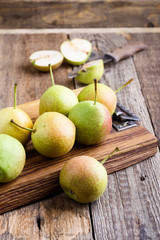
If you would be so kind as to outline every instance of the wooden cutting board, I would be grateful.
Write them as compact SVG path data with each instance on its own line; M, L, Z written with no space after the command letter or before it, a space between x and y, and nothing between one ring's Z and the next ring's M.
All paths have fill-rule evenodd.
M53 159L45 158L35 151L31 142L26 146L27 158L26 164L24 170L18 178L10 183L0 184L0 214L21 206L44 198L59 193L61 190L58 179L59 177L59 173L65 162L71 158L80 155L86 155L91 156L99 160L101 160L117 146L121 150L108 160L105 164L108 174L109 174L130 166L154 155L157 150L157 140L154 135L142 126L140 124L139 126L120 132L113 130L106 140L99 144L92 146L84 146L76 143L72 150L64 156ZM27 112L33 121L38 117L38 112L39 100L35 100L18 106ZM74 90L77 95L81 90L81 88Z

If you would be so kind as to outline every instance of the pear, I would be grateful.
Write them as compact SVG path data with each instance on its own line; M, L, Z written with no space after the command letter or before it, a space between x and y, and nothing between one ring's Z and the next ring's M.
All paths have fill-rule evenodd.
M14 91L14 107L10 107L4 108L0 110L0 134L2 133L7 134L15 138L20 141L23 145L27 144L29 142L31 138L31 136L30 132L26 131L27 130L17 128L17 126L16 126L11 123L10 124L11 119L15 120L16 122L24 127L28 128L32 128L33 126L32 120L30 118L24 111L16 107L16 94L17 84L15 84Z
M60 48L61 52L62 53L64 57L67 62L73 65L80 65L86 62L90 55L92 50L92 46L90 42L88 40L76 38L72 40L68 40L62 43Z
M65 154L70 151L74 144L75 140L76 129L73 123L64 115L60 113L56 112L47 112L38 117L34 124L33 129L25 129L32 132L31 135L32 142L35 148L41 155L52 158L61 156ZM11 122L21 128L21 126L15 123L17 122L13 121Z
M75 124L76 128L76 141L82 144L87 145L91 145L96 144L101 142L107 137L111 130L112 126L112 120L111 115L107 108L102 104L97 102L96 100L97 92L97 81L95 81L95 101L86 101L80 102L73 107L70 112L68 116L71 121Z
M29 58L31 63L32 63L34 67L41 71L47 72L45 71L50 71L49 64L51 65L52 69L56 69L57 68L62 64L63 60L63 56L59 51L51 50L40 50L42 51L37 51L31 54Z
M87 84L89 84L94 83L94 79L97 79L98 82L102 77L104 72L104 64L102 59L100 59L98 60L86 63L83 65L82 70L81 68L78 72L78 75L74 78L77 80L82 83Z
M42 95L40 99L39 108L39 113L40 115L44 113L45 112L51 112L51 111L55 112L59 112L67 116L68 116L69 111L71 110L74 105L78 103L78 99L74 92L70 89L64 86L54 84L54 80L51 66L50 64L50 71L52 82L52 86L45 91Z
M61 170L59 177L59 182L66 195L72 199L78 202L83 203L87 203L92 202L98 199L104 192L107 186L108 179L107 175L107 171L103 165L107 159L113 155L113 154L119 150L117 147L113 152L108 155L104 160L100 162L95 159L95 158L87 156L78 156L71 159L66 162Z
M0 182L2 183L9 182L13 180L19 176L23 169L25 164L26 156L24 148L22 144L16 139L8 135L4 134L0 134Z
M121 87L115 91L114 91L109 87L104 84L100 83L97 83L97 102L98 102L104 105L109 111L111 115L114 113L117 103L117 98L116 93L122 89L130 83L133 79L131 79ZM78 96L78 100L81 102L82 101L92 100L93 102L95 95L94 84L90 84L84 88L79 94Z
M105 106L106 106L112 116L113 112L114 113L116 107L117 101L117 97L114 91L109 87L104 84L100 83L97 83L97 101ZM90 84L87 86L79 93L78 98L80 102L90 100L94 100L95 93L94 88L94 83L92 84Z

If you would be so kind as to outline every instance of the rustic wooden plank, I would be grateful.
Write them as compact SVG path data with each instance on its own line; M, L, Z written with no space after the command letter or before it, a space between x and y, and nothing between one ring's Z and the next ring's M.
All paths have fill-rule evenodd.
M136 127L119 133L115 131L109 135L107 139L101 143L95 146L86 147L76 144L70 152L64 156L53 159L48 159L36 153L28 153L28 158L24 169L20 176L14 181L10 183L4 184L0 184L0 196L1 200L0 205L0 213L2 213L23 205L30 203L49 196L57 194L61 190L59 186L59 174L61 169L66 161L73 157L81 155L86 155L94 157L98 160L103 160L108 153L109 153L117 146L119 147L120 151L106 162L104 166L106 167L108 174L119 170L127 167L143 160L155 154L157 150L156 147L156 140L153 135L141 126Z
M13 104L13 91L14 83L18 82L17 101L19 104L36 99L40 98L41 94L51 85L50 77L49 73L42 73L33 68L33 67L29 62L28 58L31 53L37 50L46 49L59 49L60 43L67 39L67 34L39 34L27 35L3 34L0 39L0 64L1 68L0 75L0 108L14 105ZM63 226L61 240L64 234L67 240L70 236L76 239L81 239L81 236L87 236L87 239L92 239L92 232L88 207L87 205L83 206L78 205L64 197L64 193L60 196L44 201L44 208L42 201L41 205L39 202L16 210L11 212L0 215L0 239L4 240L13 239L22 239L26 240L33 239L46 239L46 235L50 237L51 233L50 228L52 229L55 223L51 221L45 210L45 206L49 205L49 204L53 206L52 213L56 215L55 209L59 208L61 200L64 206L68 206L68 211L66 208L64 215L62 207L61 219L56 217L57 226L61 227L62 217L63 219ZM66 81L67 72L69 71L69 67L64 64L54 72L55 82L67 86L72 89L73 87L73 80ZM77 227L76 232L72 230L73 219L75 226L77 222ZM57 239L53 232L51 239ZM41 213L43 216L44 228L41 219ZM70 221L68 221L68 212L70 212ZM50 222L50 226L47 230L48 222ZM7 208L7 202L3 204ZM13 191L13 196L15 196L15 192ZM80 227L82 231L79 231Z
M53 165L49 159L44 161L43 157L31 152L32 153L28 153L28 158L27 163L23 172L20 178L10 184L5 185L1 185L1 213L9 210L19 206L23 204L26 204L44 197L49 196L54 192L58 191L59 186L58 183L58 178L59 172L63 165L64 157L56 158ZM94 157L98 158L100 160L104 158L106 154L113 150L113 149L117 143L117 139L121 139L121 144L119 144L120 150L118 154L117 158L107 162L106 167L109 173L116 171L135 163L155 154L156 150L156 141L154 137L144 129L140 127L133 129L120 133L115 132L103 143L97 147L91 148L92 147L84 148L77 146L69 153L65 157L66 160L78 154L89 154ZM37 99L32 103L24 104L20 106L33 118L37 118L38 114L38 110ZM61 79L66 79L65 74L60 72L61 69L58 69ZM12 195L12 201L8 200L6 206L6 199ZM34 147L30 145L27 149L31 151ZM28 73L28 77L32 79L33 75ZM89 40L93 43L93 47L96 47L96 44L94 44L92 39ZM130 157L130 161L128 161L128 155L131 151ZM19 198L15 194L16 190L19 194ZM67 67L66 69L62 67L62 69L67 71ZM15 72L15 77L19 73ZM21 200L22 198L26 199L22 202ZM46 44L43 42L43 48ZM43 164L42 172L40 170ZM38 71L34 69L34 73ZM107 145L107 153L106 150L106 143ZM50 181L53 185L51 187ZM14 192L15 198L13 195L13 191ZM56 37L54 41L57 41ZM138 148L140 154L138 154ZM31 65L29 66L33 69ZM71 79L69 82L71 83ZM39 74L38 77L39 80ZM55 77L56 80L56 74Z
M159 153L156 156L149 159L124 170L118 172L114 174L109 175L109 183L108 188L100 199L94 203L91 204L91 213L95 238L96 239L160 239L160 218L159 220L160 213L159 208L160 204L159 183L160 176ZM121 61L121 62L115 65L111 64L105 65L105 74L101 81L102 82L109 85L113 89L117 89L132 77L135 80L127 88L117 94L118 99L121 103L129 108L140 117L143 125L152 132L154 131L141 89L144 87L139 85L139 81L133 60L132 58ZM119 46L125 43L128 38L132 39L131 35L127 35L125 40L124 35L108 33L109 34L99 34L95 35L95 41L97 49L104 52L111 50L116 46ZM141 61L148 52L142 52L133 57L137 60L140 56ZM71 34L70 38L79 37L86 37L86 34ZM150 41L148 40L151 50L152 34ZM153 75L157 68L153 68L151 72ZM158 52L159 46L158 44L154 47ZM139 39L143 38L140 33L137 37ZM147 70L148 78L149 79L150 72ZM145 58L145 61L150 61L149 59ZM145 71L142 67L141 72ZM159 35L157 37L158 40Z
M66 197L63 193L60 195L56 197L48 199L50 200L41 201L39 210L40 212L40 238L41 240L50 239L58 239L60 240L69 239L84 240L82 239L88 240L92 240L92 232L89 212L89 208L88 204L79 204Z
M160 26L160 19L159 17L160 5L158 0L145 0L141 1L137 0L111 0L113 1L105 0L92 0L88 1L84 0L80 1L72 0L64 1L57 1L34 0L30 1L22 0L17 0L16 2L12 0L0 0L0 28L6 29L7 28L64 28L69 27L73 28L88 27L147 27Z
M1 184L0 187L1 196L0 211L1 213L12 209L21 205L29 203L54 194L59 191L59 187L58 180L59 172L62 167L64 163L64 157L56 158L54 161L48 160L35 152L29 152L34 150L33 145L29 144L26 148L28 152L28 157L26 165L19 179L9 184ZM135 128L119 133L115 131L101 144L91 147L84 147L80 145L76 145L65 157L65 161L73 157L82 154L89 155L98 159L98 160L102 160L105 156L115 148L116 144L119 144L120 151L116 157L110 159L105 165L109 174L113 172L129 166L146 158L155 154L156 152L156 140L153 135L148 132L147 130L140 126ZM38 106L39 100L34 101L20 105L22 109L26 111L34 121L38 116ZM81 91L81 87L80 89L74 90L77 95ZM16 192L19 193L17 198ZM12 201L8 200L12 197Z
M124 171L121 171L122 174L113 174L109 175L109 187L102 198L92 205L92 211L95 207L95 211L92 215L97 239L119 239L127 239L133 231L135 234L135 239L145 239L153 236L153 239L159 239L158 226L159 212L158 208L159 202L159 194L157 190L159 174L158 157L156 157L135 166ZM126 79L124 81L128 80L129 71L134 69L132 61L127 62L127 66L120 67L111 65L112 71L109 67L107 70L109 75L107 77L106 82L108 81L110 85L115 89L123 83L123 81L119 83L119 74ZM52 218L53 210L49 219L49 212L47 215L45 209L43 213L38 211L39 219L41 219L41 215L45 215L45 220L49 222L45 222L45 227L43 228L43 217L41 222L42 228L41 236L45 239L45 234L44 229L47 229L47 236L50 236L51 229L54 227L55 221L49 225L52 220L55 220ZM4 233L2 236L4 240L8 239L9 234L7 233L8 217L8 213L0 216L0 227L1 225L0 231ZM112 48L113 46L124 42L124 38L119 35L110 36L107 33L106 42L109 37L108 43L108 47L106 46L109 50L113 38L115 38L116 44L113 42ZM149 120L147 124L148 116L148 112L146 116L142 111L142 117L146 119L143 123L145 123L146 127L149 125L149 130L153 130ZM132 93L125 93L124 103L126 103L126 99L128 98L131 104L130 94L134 94L136 90L137 82ZM65 237L68 238L67 232L70 233L69 226L72 230L72 226L68 222L64 220L67 227ZM17 225L14 226L15 221L13 221L13 216L10 219L10 226L15 227L15 231L19 231ZM64 219L67 219L68 211L63 203L63 211L65 211ZM139 181L142 174L147 176L144 181ZM50 205L54 207L54 201L58 198L53 198ZM23 221L27 224L29 219L26 216ZM79 211L81 211L83 205L78 205ZM72 211L77 212L77 204L75 204L76 208ZM65 226L62 232L62 236L64 236ZM57 226L60 221L56 218ZM101 35L97 40L105 37ZM86 227L85 232L88 233L88 227ZM76 235L75 239L80 239L80 237ZM114 88L114 85L117 83L119 85ZM122 42L118 42L118 38L121 39ZM117 82L113 81L114 76ZM155 217L155 211L157 211L157 215ZM151 235L147 233L151 230ZM20 226L19 233L22 231ZM131 67L127 68L131 63ZM10 105L12 105L12 101L10 101ZM139 112L139 104L138 108L137 112ZM69 200L69 204L73 201ZM14 214L18 214L16 210ZM144 106L144 101L141 105ZM88 211L84 214L87 215ZM9 96L12 96L11 92ZM45 205L47 207L47 201ZM22 103L24 102L22 98ZM100 236L100 231L102 232ZM19 236L23 237L19 234ZM14 236L10 236L10 238ZM139 83L138 88L139 90Z
M141 33L139 34L146 33L159 33L160 31L160 27L150 28L146 27L142 28L138 27L130 28L119 27L121 28L73 28L54 28L34 29L25 29L27 28L21 29L0 29L0 34L58 34L62 33L64 34L81 33L90 34L97 33L95 34L114 33L118 33L124 35L126 35L130 33Z
M159 142L159 147L160 145L160 123L159 119L160 115L160 109L158 105L160 101L160 84L159 86L160 78L160 70L158 62L160 61L159 50L159 44L160 34L153 34L155 35L147 34L139 35L135 34L131 34L133 40L142 41L146 43L149 47L148 51L145 52L142 59L142 56L138 57L134 55L134 60L137 73L138 77L139 77L142 88L142 90L148 110L154 127L154 131L157 137Z
M38 34L34 35L8 35L6 34L0 37L1 55L0 59L1 63L0 96L3 101L1 101L1 109L5 106L13 106L13 85L16 81L18 83L17 96L17 103L19 104L37 99L39 99L42 94L51 84L51 79L49 73L43 73L38 71L30 64L29 59L30 54L37 50L48 49L52 49L59 50L60 44L66 39L66 35L61 34L62 38L60 40L58 34L52 35L53 34L45 35ZM73 88L73 84L72 80L67 80L67 74L68 70L66 65L64 63L61 68L54 70L55 83L60 83L72 89Z
M38 206L37 202L36 204L32 204L32 205L22 209L22 208L17 210L6 214L0 215L0 238L1 240L16 239L30 239L31 235L33 238L34 239L39 239L39 230L37 224Z

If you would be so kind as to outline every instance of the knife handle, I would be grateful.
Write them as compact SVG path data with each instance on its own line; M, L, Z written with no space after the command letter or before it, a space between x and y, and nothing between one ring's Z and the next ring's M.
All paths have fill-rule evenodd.
M117 48L110 53L106 54L112 57L114 62L118 62L123 59L130 57L134 55L134 53L144 50L147 48L147 45L142 42L131 42L121 47Z

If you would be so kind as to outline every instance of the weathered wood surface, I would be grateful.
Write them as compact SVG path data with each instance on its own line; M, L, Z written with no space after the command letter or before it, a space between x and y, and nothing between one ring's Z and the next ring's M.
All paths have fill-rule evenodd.
M94 233L95 233L95 239L160 239L160 208L160 196L159 192L160 188L159 181L160 177L159 164L159 154L150 160L148 160L136 165L132 168L128 168L109 176L109 186L103 197L99 200L91 205L91 209ZM160 71L154 66L158 63L153 53L157 51L156 57L157 56L159 47L155 40L160 38L160 34L154 35L131 34L125 35L126 39L121 35L112 33L114 34L100 34L95 36L96 40L90 35L86 37L92 41L96 48L104 52L108 51L116 46L124 44L127 40L140 39L149 46L148 50L135 55L134 58L127 59L116 65L110 64L106 65L105 70L105 74L101 82L107 83L112 89L116 89L129 79L131 76L134 80L134 81L131 87L117 94L119 101L141 117L142 124L149 130L153 132L154 128L158 128L159 122L154 122L153 126L151 120L160 117L160 109L156 107L156 111L148 112L148 110L142 93L143 89L143 84L138 74L139 71L143 77L143 81L150 86L145 96L146 100L151 99L150 94L150 91L155 93L155 98L157 99L160 93L159 88L154 87L159 81L159 76L156 70ZM73 38L78 36L85 37L87 36L83 34L73 34L69 38ZM147 68L150 64L150 61L153 61L151 71L150 72ZM153 74L156 78L156 80L149 78ZM146 64L146 68L142 69L142 63ZM134 61L140 57L137 63ZM152 59L147 57L152 55ZM82 86L79 82L77 86Z
M0 28L6 29L17 28L67 28L106 27L156 27L160 26L160 18L159 14L160 10L160 2L157 0L88 0L66 0L68 1L63 0L59 1L55 0L0 0Z
M24 170L19 177L14 181L10 183L6 184L0 184L0 214L35 201L51 196L56 195L61 192L59 184L59 174L64 164L64 162L74 157L81 155L85 155L93 157L100 161L104 159L106 155L110 153L117 146L119 147L120 151L107 161L104 165L107 170L108 174L115 172L135 164L147 158L155 155L157 151L157 141L155 137L142 126L137 126L137 127L120 132L113 131L106 140L101 143L94 146L85 147L81 145L76 144L70 152L64 156L53 159L48 159L42 156L35 151L34 150L33 145L29 145L29 147L26 147L27 153L27 159Z
M103 196L97 201L91 204L82 205L74 202L66 197L64 194L21 208L17 210L0 215L0 239L4 240L13 239L65 239L84 239L111 240L122 239L147 239L158 240L160 237L160 188L159 184L160 174L159 151L156 156L142 162L126 169L109 175L109 182L108 187ZM118 98L121 103L127 106L140 117L143 125L150 131L159 136L158 126L159 122L155 120L159 115L159 107L156 112L152 108L152 96L150 96L150 90L158 99L159 93L158 83L159 79L157 60L154 56L156 53L157 59L160 52L158 40L160 38L160 34L117 34L112 33L102 34L97 34L95 30L93 34L77 34L68 36L72 38L75 36L82 36L91 40L94 46L103 51L110 50L124 43L129 39L140 39L149 44L149 49L145 52L138 53L132 58L122 61L116 65L110 64L105 67L105 74L101 82L108 84L114 89L116 89L133 76L132 86L118 93ZM67 35L53 35L53 42L47 40L47 35L42 36L38 35L27 36L25 41L25 35L7 35L3 34L0 39L1 51L1 68L0 87L1 107L12 105L13 101L12 90L11 86L15 83L14 72L19 67L25 66L26 74L21 73L19 77L16 81L19 87L18 96L18 102L19 104L39 98L42 93L50 84L49 76L38 72L30 66L26 57L30 51L42 48L47 44L49 49L52 45L57 49L59 45L58 42L67 38ZM66 81L66 76L62 79L59 73L60 69L56 69L55 74L58 83L66 84L73 89L73 81ZM14 61L15 55L24 52L20 57L23 63L18 67ZM33 71L33 75L38 74L40 80L31 79L26 75L27 71ZM33 44L35 38L39 42L39 46ZM151 71L149 71L150 62L149 55L152 60ZM2 56L5 52L6 60L2 60ZM54 40L57 36L57 41L55 45ZM145 63L145 71L142 69Z
M83 239L80 237L85 235L86 239L91 239L92 233L89 211L89 205L84 205L82 206L70 201L63 194L53 199L47 200L42 202L38 202L26 207L15 211L0 215L0 239L5 240L12 239L17 240L24 239L22 240L39 239L72 239L77 236L77 239ZM3 35L0 39L1 52L0 57L1 66L0 89L0 108L13 105L13 86L16 81L18 85L17 92L17 103L19 104L36 99L39 99L42 94L51 84L50 75L46 73L41 73L32 67L28 60L28 58L33 51L46 48L51 49L59 49L59 44L68 38L66 34L55 35L57 34L49 35L42 34L38 35ZM73 90L74 86L73 81L67 79L67 72L70 69L64 65L60 68L54 71L55 82L69 87ZM16 62L17 54L19 58L18 62ZM33 77L29 76L32 71ZM5 61L3 61L3 56L5 56ZM14 79L16 75L18 78Z

